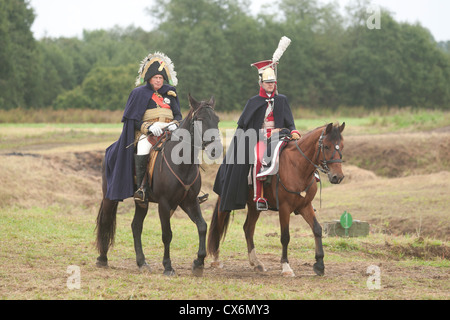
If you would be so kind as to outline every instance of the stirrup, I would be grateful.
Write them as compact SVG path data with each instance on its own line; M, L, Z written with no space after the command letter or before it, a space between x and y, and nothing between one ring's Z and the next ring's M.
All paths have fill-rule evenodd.
M264 198L259 198L256 202L256 209L259 211L267 211L269 210L268 205L268 203L266 199Z
M198 197L199 204L201 204L207 201L209 197L209 194L205 194L202 196Z
M141 187L134 193L134 200L138 202L142 202L142 203L146 202L146 194L145 190Z

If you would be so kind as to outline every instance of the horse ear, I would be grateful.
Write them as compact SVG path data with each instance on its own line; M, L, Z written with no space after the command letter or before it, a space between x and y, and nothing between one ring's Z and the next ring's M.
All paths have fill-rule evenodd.
M325 133L325 135L328 135L331 131L333 127L333 123L329 123L326 128Z
M197 109L199 105L199 102L194 99L189 92L188 97L189 102L190 106L194 109Z
M215 98L216 97L212 96L208 104L213 108L215 107L215 102L216 104L215 99Z
M342 133L344 130L346 125L344 121L343 123L339 128L340 132Z

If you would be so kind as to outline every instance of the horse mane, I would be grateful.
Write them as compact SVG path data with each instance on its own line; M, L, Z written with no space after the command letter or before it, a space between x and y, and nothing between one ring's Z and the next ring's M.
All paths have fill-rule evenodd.
M308 137L310 135L315 133L319 130L321 130L325 128L327 126L325 125L321 126L320 126L312 130L311 130L302 136L304 137Z
M332 129L331 131L327 136L327 140L336 141L334 140L342 139L341 133L339 127L339 122L338 124L334 124ZM328 124L324 124L326 125L320 126L308 132L301 137L304 138L308 138L310 135L319 133L317 132L323 130L327 127Z
M192 106L191 108L190 106L188 114L184 118L180 123L180 127L182 127L184 123L188 121L188 119L192 120L195 110ZM200 103L199 108L200 108L206 104L208 103L205 101L200 101Z
M302 136L299 142L300 143L301 143L310 139L312 137L310 136L316 135L320 132L322 132L326 127L326 125L325 125L318 127L308 132L303 135Z
M192 119L193 113L194 112L193 108L190 108L189 112L181 121L179 127L183 127L184 124L187 123L188 119Z

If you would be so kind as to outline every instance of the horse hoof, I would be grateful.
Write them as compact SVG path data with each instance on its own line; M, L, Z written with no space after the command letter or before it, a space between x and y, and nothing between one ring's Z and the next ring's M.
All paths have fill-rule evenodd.
M197 267L193 266L192 270L192 274L196 277L201 277L203 276L203 272L204 270L203 266L199 267Z
M265 272L268 270L262 265L258 265L254 267L254 270L257 272Z
M282 276L287 278L290 277L295 277L295 274L291 268L288 263L283 263L282 266Z
M139 271L143 273L146 272L151 272L151 267L146 263L144 264L143 265L139 267Z
M175 271L173 269L171 270L165 270L163 273L164 275L168 277L172 277L176 275Z
M316 274L316 275L320 276L324 276L324 270L325 270L324 266L316 263L315 265L314 263L313 269Z
M203 275L204 266L204 262L203 261L195 260L194 261L192 265L192 274L197 277L202 277Z
M211 263L211 266L212 268L223 269L224 266L222 262L218 261L215 261Z
M108 266L108 261L106 260L101 260L97 258L96 265L97 267L102 268L107 268Z
M292 271L285 271L287 272L282 272L282 276L286 278L291 278L295 277L295 273Z

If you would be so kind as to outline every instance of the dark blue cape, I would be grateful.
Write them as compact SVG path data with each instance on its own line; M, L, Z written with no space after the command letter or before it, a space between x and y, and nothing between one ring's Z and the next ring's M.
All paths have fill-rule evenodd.
M247 160L242 164L230 164L226 163L227 155L217 173L213 189L221 198L220 207L220 211L229 211L243 209L245 208L248 196L248 176L253 160ZM258 132L262 127L264 120L267 104L266 98L259 96L255 96L248 101L238 122L238 129L248 130L252 129ZM288 128L290 131L295 130L295 122L286 96L277 94L274 98L274 108L275 128ZM235 137L227 150L227 154L231 152L237 153L236 148L243 145L241 140L243 136ZM253 154L255 145L247 147L246 156Z
M134 183L134 146L132 145L135 139L135 121L141 121L154 92L152 86L148 84L134 89L129 96L122 119L123 125L123 129L120 138L105 150L105 167L107 183L107 189L106 198L116 201L121 201L133 196L135 188ZM176 103L171 104L175 120L181 120L181 114L178 99L176 97ZM165 84L158 92L164 95L170 90L176 92L175 88Z

